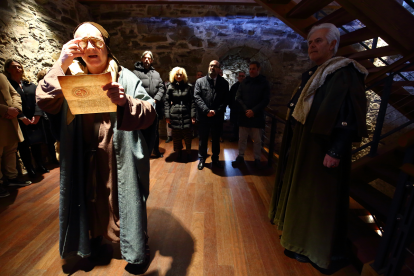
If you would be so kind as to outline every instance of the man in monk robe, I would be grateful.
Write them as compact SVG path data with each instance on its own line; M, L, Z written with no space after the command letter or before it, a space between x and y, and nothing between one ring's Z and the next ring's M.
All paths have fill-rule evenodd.
M60 116L60 154L61 166L60 189L60 254L63 259L75 254L84 257L99 258L100 244L103 237L113 242L119 242L123 259L132 265L134 271L142 272L146 270L150 262L148 245L146 203L149 192L149 174L150 166L149 159L154 142L156 113L153 100L142 86L142 82L129 70L121 66L109 48L109 33L100 25L93 22L86 22L79 25L74 32L74 38L64 45L58 61L39 84L36 93L38 106L46 112ZM57 77L67 75L99 74L111 72L112 81L103 87L111 101L117 105L117 112L77 115L72 114L64 97Z
M308 36L308 56L317 65L302 75L302 82L289 103L288 122L285 129L276 177L276 181L269 212L269 217L272 223L277 224L282 233L281 242L287 256L302 262L309 262L323 273L330 274L347 264L346 249L346 228L349 199L349 178L351 166L351 152L352 142L367 136L366 123L366 101L364 85L364 79L368 73L366 69L354 60L335 56L339 43L340 33L334 25L327 23L313 27Z

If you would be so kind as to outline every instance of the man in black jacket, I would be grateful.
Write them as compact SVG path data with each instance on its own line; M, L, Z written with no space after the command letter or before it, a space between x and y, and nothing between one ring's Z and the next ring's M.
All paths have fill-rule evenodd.
M142 82L142 84L148 94L155 100L156 106L156 111L158 115L158 120L162 119L163 109L163 105L162 101L165 91L164 84L161 78L159 73L153 68L152 64L154 60L153 55L151 51L145 51L141 57L141 61L135 63L135 68L134 72ZM163 154L159 150L159 131L157 125L157 130L155 140L154 149L154 153L156 157L163 157Z
M260 62L254 61L249 64L249 76L240 85L237 91L236 97L236 101L239 105L239 115L238 119L239 127L239 154L233 164L242 163L244 160L244 155L247 145L247 139L249 135L254 140L254 152L255 164L258 168L260 166L261 146L261 129L265 127L265 119L264 110L269 102L269 96L270 90L269 83L264 75L260 75Z
M194 95L196 106L197 116L197 120L199 124L199 151L198 155L200 161L198 167L199 171L203 169L207 155L207 151L208 137L211 130L212 137L212 164L220 168L224 167L219 163L220 143L220 134L223 124L225 108L226 108L226 95L229 90L229 84L224 78L218 75L220 70L220 63L215 60L210 62L207 76L197 79L195 86Z

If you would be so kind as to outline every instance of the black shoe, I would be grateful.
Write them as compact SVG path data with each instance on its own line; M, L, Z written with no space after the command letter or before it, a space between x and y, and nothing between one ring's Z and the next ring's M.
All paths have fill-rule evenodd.
M244 157L240 156L236 156L238 157L236 159L232 161L232 165L235 166L235 165L239 165L244 162Z
M164 142L167 143L168 143L172 141L172 139L173 141L172 136L168 136L166 141Z
M222 138L220 138L220 142L223 143L224 141L224 139Z
M254 163L255 167L260 168L261 168L261 163L260 159L255 159Z
M37 171L39 171L41 173L47 173L51 172L42 165L41 165L37 167Z
M213 159L212 162L213 166L215 166L219 168L223 168L223 166L219 160L217 159Z
M200 159L198 166L198 170L202 170L203 169L205 165L205 161L201 160Z
M34 169L32 168L26 168L27 173L30 178L32 178L36 177L36 173Z
M162 153L158 151L154 151L154 154L157 158L162 157L163 157L163 154Z
M6 189L1 186L0 187L0 198L6 197L11 195L10 194L7 190L8 189Z
M178 151L177 154L176 161L181 161L182 157L182 151Z
M305 263L311 263L311 262L308 257L305 256L301 254L285 249L284 252L285 255L290 258L295 259L300 262Z
M22 187L28 186L33 183L30 181L19 180L18 178L13 178L15 179L8 179L9 186Z

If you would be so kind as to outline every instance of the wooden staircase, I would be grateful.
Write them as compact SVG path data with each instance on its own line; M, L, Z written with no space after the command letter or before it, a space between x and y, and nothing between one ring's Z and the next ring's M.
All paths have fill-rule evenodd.
M327 0L304 0L300 1L280 0L257 0L255 1L272 12L286 24L306 39L308 33L312 26L323 23L331 23L344 30L341 38L337 55L354 59L367 68L370 73L366 80L367 87L376 85L391 73L399 71L404 68L403 72L414 72L414 66L406 67L409 63L414 61L414 16L402 4L403 0L338 0L334 2ZM372 214L381 226L386 225L392 202L392 193L384 194L378 186L368 184L374 182L381 182L391 190L395 189L404 157L405 149L396 143L379 148L377 156L373 157L366 156L353 163L351 178L352 182L350 189L351 198ZM395 81L392 85L388 103L409 120L414 119L414 97L405 88L414 86L414 80L401 77L401 81ZM387 45L379 48L368 46L365 41L370 40L375 41L380 37ZM359 20L361 27L352 31L343 25L348 25L355 20ZM360 230L352 230L352 226L350 226L351 239L368 241L369 234L360 239L354 235ZM375 271L369 266L365 265L363 275L375 275ZM368 247L378 248L379 239L373 238L377 245L362 244L361 252ZM372 255L367 258L357 256L363 264L375 258L375 251ZM383 86L377 86L371 90L381 96L383 90ZM388 60L388 65L375 62L375 59ZM321 18L317 18L320 13L328 14ZM407 0L410 4L414 5L411 0Z

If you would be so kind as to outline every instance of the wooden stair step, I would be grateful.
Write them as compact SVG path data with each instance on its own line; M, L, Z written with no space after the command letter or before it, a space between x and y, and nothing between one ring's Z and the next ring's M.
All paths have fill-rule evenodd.
M359 265L356 266L361 268L363 264L370 261L374 259L378 248L380 243L381 237L367 225L357 216L356 217L353 213L351 209L348 218L348 228L347 235L352 244L352 252L353 254L359 262ZM355 264L355 261L352 262Z
M362 51L349 55L348 58L356 60L362 60L387 56L390 56L400 54L400 52L396 49L391 46L387 46L383 47L367 50Z
M340 41L339 48L357 43L377 37L377 35L369 29L366 27L359 29L349 33L345 34L340 37Z
M408 31L409 26L414 26L414 16L397 1L385 0L366 0L362 1L348 0L337 0L336 2L338 3L350 13L357 17L362 23L389 44L404 53L408 53L414 50L414 32Z
M369 184L361 182L352 181L350 187L350 196L356 201L360 204L372 214L385 223L390 208L392 199L388 197L371 186Z
M306 29L307 32L309 32L311 28L315 25L318 25L324 23L331 23L338 27L339 27L355 20L357 18L356 17L347 12L345 9L341 8L329 14L322 18L317 22L311 25L307 28Z
M369 165L368 167L376 176L389 184L395 187L396 187L398 181L398 177L400 173L400 169L398 167L392 166L387 162L388 163L384 163Z
M409 66L409 63L413 63L414 61L414 50L412 53L406 56L404 56L400 59L390 65L382 67L383 68L379 71L375 73L371 74L369 74L366 80L366 84L370 85L371 84L387 76L386 74L390 72L393 72L401 70L403 68L413 68L414 63L413 66Z
M326 6L332 2L332 0L302 0L290 11L288 12L287 16L291 18L298 18L302 19L311 16L315 13L322 9Z

